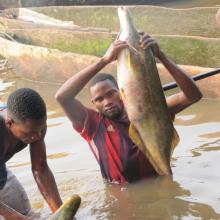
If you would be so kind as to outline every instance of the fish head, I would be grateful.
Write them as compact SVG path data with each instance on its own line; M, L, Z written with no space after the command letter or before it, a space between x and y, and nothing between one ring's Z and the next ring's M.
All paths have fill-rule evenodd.
M125 41L130 45L134 47L138 46L139 44L140 37L138 32L133 22L131 14L128 8L128 7L123 6L125 7L119 7L118 10L118 15L120 23L120 29L121 29L119 37L118 37L120 41Z
M121 116L123 112L123 104L120 95L118 87L114 82L109 79L105 79L105 80L99 82L94 85L90 88L91 97L92 99L92 103L95 105L96 109L107 117L111 119L113 119L117 118Z

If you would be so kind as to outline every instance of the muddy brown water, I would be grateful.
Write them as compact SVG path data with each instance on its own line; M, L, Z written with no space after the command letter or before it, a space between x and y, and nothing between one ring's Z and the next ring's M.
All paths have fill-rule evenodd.
M49 165L55 176L62 199L66 199L72 194L78 193L82 198L82 204L76 216L79 219L115 219L119 220L130 219L168 219L220 219L220 187L219 189L220 175L219 171L220 163L220 116L219 112L220 106L220 100L209 96L176 116L175 125L181 140L174 153L172 161L173 181L169 181L163 178L151 179L150 180L126 186L106 184L103 180L99 171L99 167L92 154L86 142L75 132L59 106L54 99L54 95L58 87L53 85L36 83L32 83L18 78L13 75L0 76L0 102L5 102L10 92L21 87L30 87L35 89L41 93L47 104L48 112L48 131L46 137L47 152ZM31 173L29 150L27 147L8 161L7 166L13 171L24 186L28 194L33 208L35 212L40 212L43 217L47 217L50 213L49 209L39 192ZM83 91L78 98L88 106L91 106L88 91Z
M219 170L220 164L220 115L219 111L220 107L220 99L213 95L212 93L204 99L177 115L175 122L175 126L180 136L180 142L176 148L172 159L173 181L162 178L153 179L125 186L106 184L103 180L100 173L99 167L87 144L72 128L70 123L61 109L54 99L54 95L59 86L40 83L32 83L16 77L9 73L0 75L0 103L5 102L9 94L16 89L22 87L30 87L37 90L43 97L47 103L48 115L48 129L45 141L47 146L48 163L55 176L61 196L63 200L67 198L72 194L79 194L82 198L82 203L75 219L87 219L124 220L135 219L159 220L163 219L168 220L185 220L220 219L220 174ZM22 183L27 192L34 211L40 213L42 217L46 218L50 213L49 208L39 192L31 172L29 151L28 147L15 155L7 164ZM183 7L206 6L214 6L220 4L219 1L202 0L186 1L176 1L170 4L166 4L163 6ZM85 90L77 97L88 106L91 106L88 91ZM218 83L211 84L207 83L207 87L213 86L213 90L218 89Z

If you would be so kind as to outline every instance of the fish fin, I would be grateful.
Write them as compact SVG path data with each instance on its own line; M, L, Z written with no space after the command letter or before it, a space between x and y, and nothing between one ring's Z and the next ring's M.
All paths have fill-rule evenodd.
M129 127L129 135L131 139L132 139L135 144L136 145L141 149L143 153L145 153L145 149L144 144L141 137L140 136L137 130L133 124L131 123Z
M170 161L172 156L172 155L175 148L178 143L179 143L180 139L178 134L175 128L174 127L172 142L171 141L170 154Z
M156 172L160 175L163 175L163 171L159 168L151 158L149 154L149 153L145 147L144 143L138 132L136 128L133 124L130 124L129 129L129 133L130 137L138 148L142 151L147 159L151 164Z
M146 150L145 146L142 139L139 134L135 126L131 123L129 127L129 135L130 137L133 141L138 147L145 155L153 166L155 170L158 174L163 175L164 173L165 172L161 171L159 167L157 166L155 166L155 164L153 160L152 161L150 156L148 156L149 154ZM169 157L170 161L174 150L176 146L179 142L179 136L175 128L174 127L172 141L170 147L170 159Z

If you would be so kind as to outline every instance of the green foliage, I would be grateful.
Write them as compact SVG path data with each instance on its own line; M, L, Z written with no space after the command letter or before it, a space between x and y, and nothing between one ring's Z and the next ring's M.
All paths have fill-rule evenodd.
M136 7L132 7L131 9L135 23L139 29L149 33L150 34L188 35L192 36L215 37L217 38L220 37L220 31L217 27L215 19L215 15L218 9L219 8L202 8L180 9L173 9L160 7L148 6L138 6ZM119 22L116 7L51 7L49 8L39 8L33 9L37 11L62 20L69 20L74 21L74 23L83 27L99 27L108 28L113 31L119 31Z
M192 37L172 36L174 37L168 36L157 36L156 38L164 52L168 54L170 58L172 58L176 63L188 65L194 65L206 67L216 67L216 68L220 66L220 39L208 39Z
M102 56L105 52L111 43L112 42L108 39L95 39L91 40L89 39L81 41L75 42L77 41L67 43L65 39L58 39L53 43L52 48L56 48L66 52L72 52L82 54L86 54L98 56Z
M176 63L190 65L195 65L207 67L220 67L220 31L217 27L215 21L215 15L218 9L216 8L199 8L179 10L159 7L145 6L131 7L135 24L139 29L147 32L156 37L161 47ZM118 17L116 7L49 7L34 9L38 11L59 19L75 21L74 23L83 27L99 27L108 28L113 31L108 33L94 32L90 31L86 32L69 32L61 31L53 32L52 30L44 33L42 29L39 33L35 32L31 33L31 41L33 44L61 50L67 52L73 52L81 54L88 54L98 56L102 56L109 46L119 29ZM28 39L28 37L24 38L20 37L20 39ZM191 37L193 36L203 36L201 37Z
M79 32L66 32L62 31L42 30L31 30L24 33L24 31L15 33L12 35L16 36L16 39L24 43L29 43L50 48L58 49L65 52L72 52L82 54L86 54L98 56L102 56L106 51L113 40L116 36L116 34L108 33ZM171 58L177 63L182 64L189 65L195 65L207 67L220 67L220 39L183 36L154 35L153 35L159 43L163 51Z

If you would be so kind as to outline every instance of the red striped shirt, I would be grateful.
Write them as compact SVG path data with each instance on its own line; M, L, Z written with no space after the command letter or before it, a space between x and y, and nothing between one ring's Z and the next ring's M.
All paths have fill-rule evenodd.
M88 143L100 166L101 172L103 177L108 180L112 182L118 182L122 183L127 182L132 182L152 176L156 176L156 173L151 165L144 155L134 143L129 136L128 131L129 127L129 123L126 121L116 120L112 120L103 116L103 115L92 110L88 109L88 116L84 128L76 127L75 128L82 136Z

